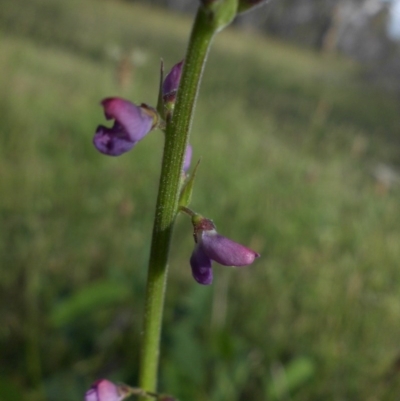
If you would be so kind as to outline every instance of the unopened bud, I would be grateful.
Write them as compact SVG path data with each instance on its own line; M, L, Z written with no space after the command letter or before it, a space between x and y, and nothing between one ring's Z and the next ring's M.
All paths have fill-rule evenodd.
M167 75L164 80L162 87L162 93L165 111L167 115L172 113L175 104L177 92L179 87L181 76L183 64L183 60L176 64Z

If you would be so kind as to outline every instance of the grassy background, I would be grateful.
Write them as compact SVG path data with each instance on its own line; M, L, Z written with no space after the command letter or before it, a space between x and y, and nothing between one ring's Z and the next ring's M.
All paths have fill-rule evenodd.
M193 245L189 220L179 217L173 245L160 371L160 389L186 401L309 400L397 400L400 389L400 245L399 188L378 183L371 174L377 164L400 165L399 142L400 117L398 101L367 85L358 66L336 57L308 52L257 36L228 30L216 38L205 73L192 133L195 159L202 157L192 208L215 220L220 232L259 251L263 256L250 268L232 269L215 266L215 281L212 287L201 287L192 280L188 262ZM110 1L2 0L0 7L0 263L0 401L80 400L89 384L99 376L137 384L139 338L149 244L162 148L162 134L153 132L130 153L115 159L96 154L91 142L96 125L105 121L98 100L111 95L124 96L136 102L155 103L160 56L168 67L183 57L191 21L140 5ZM134 59L133 67L119 60Z

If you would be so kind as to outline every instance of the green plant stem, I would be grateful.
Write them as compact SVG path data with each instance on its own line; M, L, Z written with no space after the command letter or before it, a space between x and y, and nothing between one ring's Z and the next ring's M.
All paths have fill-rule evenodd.
M189 135L195 103L202 74L207 55L215 30L211 25L204 11L200 8L197 14L190 38L173 116L166 129L164 152L156 208L149 264L145 303L144 324L142 338L140 373L140 387L147 391L156 391L159 356L159 349L168 264L169 250L174 223L177 213L181 179L184 157Z

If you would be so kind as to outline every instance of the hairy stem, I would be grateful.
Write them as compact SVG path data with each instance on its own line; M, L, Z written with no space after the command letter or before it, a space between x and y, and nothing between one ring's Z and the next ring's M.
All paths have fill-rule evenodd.
M156 391L159 356L159 349L168 264L169 250L175 218L177 214L181 177L185 151L187 146L196 99L201 78L209 47L215 32L214 27L209 23L209 19L204 11L200 8L197 14L190 38L173 116L166 129L164 152L155 215L147 281L143 332L142 339L140 374L140 387L147 391Z

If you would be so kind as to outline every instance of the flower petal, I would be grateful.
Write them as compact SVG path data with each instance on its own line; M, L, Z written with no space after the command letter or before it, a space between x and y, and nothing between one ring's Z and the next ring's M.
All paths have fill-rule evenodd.
M116 122L112 128L108 128L101 125L97 128L95 135L93 139L93 143L97 150L102 153L111 156L118 156L128 151L133 148L136 143L127 138L126 131Z
M212 263L211 259L207 256L202 247L199 243L195 248L191 256L190 261L191 266L192 270L192 274L195 280L199 283L203 285L208 285L212 283L213 277L212 267Z
M103 105L105 114L107 119L114 119L125 130L129 140L136 142L140 140L151 130L153 123L153 117L147 113L144 109L128 101L121 98L106 98L100 103Z
M100 125L97 129L93 141L94 145L101 153L112 156L118 156L132 149L136 143L144 137L152 128L154 120L150 113L144 108L137 106L126 100L119 98L107 98L102 101L106 118L115 120L113 127L109 128Z
M94 389L92 388L88 390L85 395L85 401L99 401L99 399L97 395L97 391Z
M254 259L260 256L258 253L244 246L218 234L215 230L207 230L202 232L200 242L205 253L209 258L225 266L245 266L253 263Z

